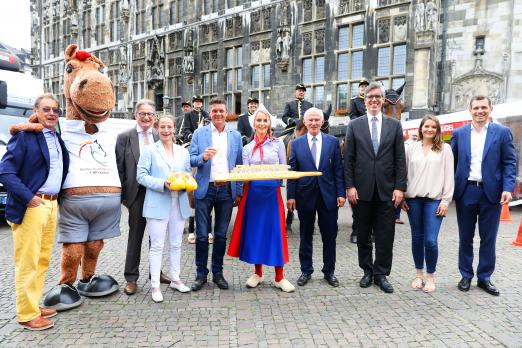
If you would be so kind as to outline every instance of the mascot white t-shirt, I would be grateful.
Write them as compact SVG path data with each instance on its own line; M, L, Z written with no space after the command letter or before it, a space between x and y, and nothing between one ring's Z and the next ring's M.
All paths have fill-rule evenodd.
M70 168L63 186L63 188L94 186L102 186L121 187L117 167L115 153L116 137L103 123L97 124L98 132L91 135L85 132L85 122L78 120L65 120L61 122L61 136L68 150L70 159Z

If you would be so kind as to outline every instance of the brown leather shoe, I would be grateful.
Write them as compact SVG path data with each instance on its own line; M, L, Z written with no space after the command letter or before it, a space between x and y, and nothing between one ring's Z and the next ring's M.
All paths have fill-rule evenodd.
M166 275L162 272L160 274L160 283L163 284L169 284L171 283L171 279Z
M57 311L54 309L50 308L46 308L40 307L41 316L47 319L48 319L57 315Z
M130 295L128 296L135 294L137 290L137 283L135 282L127 282L127 283L124 289L125 294Z
M41 316L38 317L28 322L19 322L20 325L25 329L33 331L39 331L48 329L54 326L53 322Z

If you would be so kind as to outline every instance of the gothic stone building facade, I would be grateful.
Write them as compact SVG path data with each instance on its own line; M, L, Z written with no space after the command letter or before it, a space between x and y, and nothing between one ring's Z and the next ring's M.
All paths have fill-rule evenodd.
M137 100L145 97L155 100L159 110L164 106L178 115L181 102L196 94L203 95L206 104L215 95L225 96L229 105L229 112L238 114L245 111L245 102L249 96L257 96L274 114L281 114L285 102L293 97L295 83L303 83L308 87L307 98L323 110L331 103L336 114L345 114L351 97L356 94L358 81L362 78L381 81L386 88L397 87L406 82L404 97L409 118L462 109L473 92L478 91L490 95L496 103L522 98L522 90L514 87L522 82L522 42L521 38L522 0L473 1L465 0L271 0L31 0L32 24L32 59L33 73L45 81L45 89L63 97L63 51L68 44L75 43L100 57L107 64L106 71L115 86L117 104L113 113L118 117L129 117Z

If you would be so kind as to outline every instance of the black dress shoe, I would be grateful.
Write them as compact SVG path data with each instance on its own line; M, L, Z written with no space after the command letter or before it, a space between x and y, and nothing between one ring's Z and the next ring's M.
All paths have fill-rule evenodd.
M374 277L374 283L378 286L379 286L382 291L386 293L393 293L394 291L394 289L387 279L386 276L380 275Z
M333 287L337 287L339 286L339 282L335 275L332 273L330 274L326 274L325 273L324 278L328 283L330 285Z
M215 274L213 277L213 283L215 283L220 289L225 290L229 288L229 284L228 283L225 279L222 274Z
M500 291L488 280L489 281L484 281L478 280L477 282L477 286L485 291L489 294L491 295L498 296L500 295Z
M197 291L201 290L204 284L207 283L207 278L204 276L197 276L191 287L192 292L193 291Z
M363 277L361 279L359 284L361 288L367 288L371 286L373 278L371 273L365 273Z
M458 284L458 289L465 292L469 291L471 284L471 278L467 278L463 277Z
M350 242L354 244L357 244L357 235L354 233L353 232L350 236Z
M302 273L299 278L298 277L297 284L298 286L302 286L306 285L309 280L311 279L311 275L306 273Z

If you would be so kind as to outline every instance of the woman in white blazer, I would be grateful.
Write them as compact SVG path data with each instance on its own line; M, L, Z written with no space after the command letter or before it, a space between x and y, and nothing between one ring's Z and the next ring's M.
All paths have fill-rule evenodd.
M143 211L143 215L146 219L150 238L149 263L151 277L152 299L156 302L164 301L160 286L160 277L162 257L165 235L167 228L169 233L169 245L170 275L172 280L170 287L181 292L186 292L190 290L180 279L180 267L182 235L186 219L190 216L190 210L187 191L171 191L168 179L169 174L173 172L185 172L191 175L190 158L188 150L174 143L175 121L171 116L164 116L159 119L158 128L160 140L153 144L147 145L142 152L137 167L137 181L146 188L146 192Z

